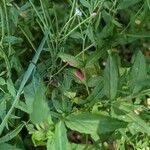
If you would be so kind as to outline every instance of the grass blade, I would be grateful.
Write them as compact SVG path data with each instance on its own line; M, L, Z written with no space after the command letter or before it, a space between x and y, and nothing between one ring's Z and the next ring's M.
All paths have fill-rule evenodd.
M41 43L38 48L36 53L33 58L32 61L29 66L27 70L24 75L23 79L21 83L17 93L14 99L13 103L11 107L7 113L5 117L0 125L0 136L6 124L8 119L16 105L18 101L22 91L24 87L30 76L31 75L36 63L37 63L38 60L43 48L45 43L47 39L47 35L46 33L44 37L41 42Z

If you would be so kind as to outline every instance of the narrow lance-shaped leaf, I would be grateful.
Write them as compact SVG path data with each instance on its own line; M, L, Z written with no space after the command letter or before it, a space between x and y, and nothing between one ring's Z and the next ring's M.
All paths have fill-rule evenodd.
M106 96L110 99L114 99L116 97L118 86L119 78L119 74L117 62L117 57L115 55L111 54L108 57L105 70L104 71L104 92Z
M63 61L67 63L71 66L78 68L82 68L83 66L83 62L81 61L77 58L71 55L60 52L58 55L58 58L59 56L62 60Z
M67 131L65 126L63 122L61 121L56 125L55 134L55 149L58 150L68 150L68 141L66 131Z
M146 78L147 72L146 65L146 61L144 56L140 50L135 57L135 59L132 67L130 73L130 84L129 82L130 87L134 94L135 93L139 92L140 89L141 91L142 86L143 85L139 83Z

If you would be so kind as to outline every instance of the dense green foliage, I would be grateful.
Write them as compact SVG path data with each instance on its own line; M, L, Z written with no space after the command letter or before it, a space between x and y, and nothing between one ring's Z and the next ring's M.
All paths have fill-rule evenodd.
M150 140L150 64L150 0L26 0L0 0L0 101L0 150L4 149L11 150L41 149L56 150L101 150L109 149L124 150L128 149L143 150L149 150Z

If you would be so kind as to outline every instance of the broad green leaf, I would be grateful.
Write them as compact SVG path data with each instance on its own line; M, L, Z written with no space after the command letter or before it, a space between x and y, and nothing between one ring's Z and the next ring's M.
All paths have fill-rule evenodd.
M0 78L0 85L5 85L6 84L5 80L1 77Z
M81 113L83 114L72 115L68 116L66 122L65 122L68 128L72 128L70 129L77 131L81 133L91 134L92 135L96 133L103 134L109 132L111 132L119 128L123 128L126 127L127 123L108 116L102 115L98 115L87 113Z
M96 51L90 55L86 61L86 67L87 67L94 64L95 63L96 63L101 56L101 52L98 50Z
M102 117L99 124L98 131L99 134L104 134L110 132L112 132L120 128L126 128L127 127L127 123L117 119L105 116L106 117Z
M60 57L63 61L67 63L71 66L79 68L82 68L84 66L82 61L81 61L77 58L71 55L60 52L58 55L58 57Z
M117 62L117 57L114 56L116 55L110 54L108 57L105 70L104 71L104 92L106 96L110 99L114 99L116 96L118 87L119 77L119 72Z
M94 115L89 113L82 113L84 114L69 115L66 119L65 124L66 122L67 127L73 130L77 131L81 133L90 134L97 133L97 131L99 123L99 117L98 115Z
M120 0L119 4L118 5L117 9L124 9L134 5L142 0Z
M135 57L133 65L130 72L130 78L129 76L130 80L129 85L133 92L134 93L140 92L138 91L141 90L142 86L142 84L140 84L140 82L145 80L147 73L146 65L146 61L144 56L140 50ZM139 81L139 85L138 83Z
M80 0L81 4L86 7L89 8L91 7L89 2L87 1L89 0Z
M17 136L24 126L24 124L21 124L17 127L12 131L11 131L4 136L0 138L0 144L10 141L12 139Z
M0 145L0 150L20 150L22 149L18 148L15 146L5 143L1 144Z
M63 122L61 120L60 122L56 124L55 133L55 149L58 150L67 150L68 149L68 145L67 132L66 128Z
M37 88L36 86L34 90L34 93L35 91L33 98L32 96L33 100L32 107L32 112L30 113L30 117L31 121L35 124L38 124L48 119L49 114L49 110L48 105L46 101L45 91L45 87L43 83L42 82L42 81L35 80L32 84L36 83ZM37 85L36 81L37 82L39 83Z
M31 113L33 110L33 104L35 93L36 87L34 87L33 81L31 84L27 85L24 89L25 102L27 106L27 110L26 111L31 114Z
M53 140L49 139L48 141L47 139L47 145L46 143L47 150L57 150L55 147L55 142L53 138Z

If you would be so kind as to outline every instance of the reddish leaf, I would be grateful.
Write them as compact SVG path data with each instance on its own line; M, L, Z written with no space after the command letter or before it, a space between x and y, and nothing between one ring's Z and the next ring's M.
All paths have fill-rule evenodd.
M75 72L75 74L80 80L84 80L84 76L83 72L79 69L78 68Z

